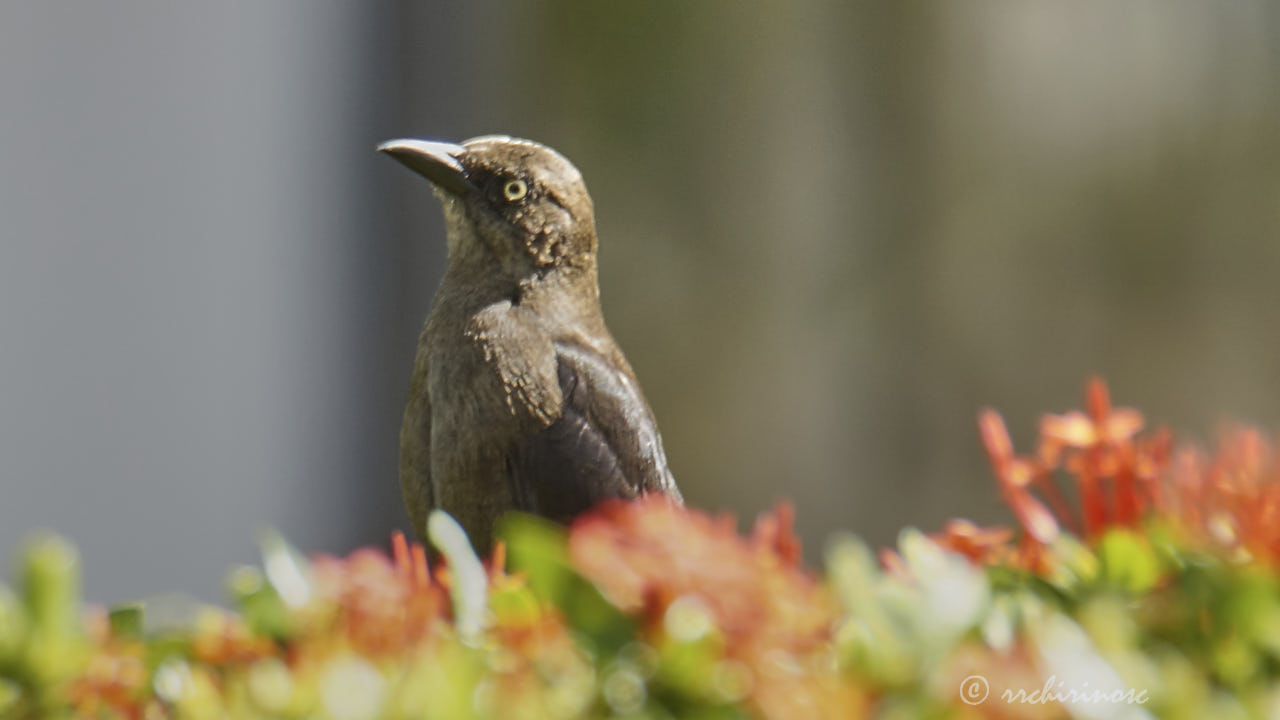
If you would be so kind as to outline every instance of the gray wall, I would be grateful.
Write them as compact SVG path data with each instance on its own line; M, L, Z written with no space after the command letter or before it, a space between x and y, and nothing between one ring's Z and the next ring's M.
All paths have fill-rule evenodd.
M400 104L388 73L399 53L394 7L385 3L246 2L179 4L135 1L116 3L3 3L0 10L0 546L6 554L35 528L53 528L75 540L84 556L89 597L109 602L168 590L220 598L223 573L232 562L255 560L255 535L270 524L310 551L341 552L359 543L382 542L401 514L395 480L395 434L409 348L398 340L413 333L400 258L403 241L394 205L386 202L391 168L372 149L394 129Z

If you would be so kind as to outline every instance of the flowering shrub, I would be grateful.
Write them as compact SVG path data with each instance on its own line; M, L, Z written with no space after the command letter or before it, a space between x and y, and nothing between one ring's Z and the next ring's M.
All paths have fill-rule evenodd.
M434 515L428 531L442 559L429 563L427 549L395 535L389 552L365 548L344 558L304 558L277 537L265 539L263 569L239 568L229 578L236 611L194 607L183 621L157 622L154 607L81 608L74 550L57 538L35 539L23 553L13 592L0 585L0 717L177 718L815 718L1260 718L1280 715L1280 465L1257 430L1230 428L1212 453L1178 443L1165 431L1145 432L1140 413L1111 405L1105 385L1092 381L1085 411L1044 417L1035 449L1019 454L995 411L980 413L980 434L1016 526L987 528L957 519L932 536L904 530L897 548L876 553L851 536L831 540L821 574L803 567L788 506L760 517L750 535L740 535L732 518L711 516L658 499L604 504L565 530L530 517L511 517L495 555L481 563L447 515Z

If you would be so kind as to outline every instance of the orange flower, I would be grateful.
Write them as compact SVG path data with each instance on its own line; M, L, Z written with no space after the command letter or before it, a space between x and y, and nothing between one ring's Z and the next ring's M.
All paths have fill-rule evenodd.
M732 517L713 517L684 508L656 495L634 502L609 501L574 523L570 536L570 555L576 567L624 611L640 611L650 619L661 618L668 605L679 597L696 595L709 610L728 643L735 648L775 647L807 651L821 641L836 616L836 605L813 576L799 568L798 541L791 532L791 509L785 506L761 518L751 539L739 537Z
M1182 449L1174 459L1170 482L1173 498L1171 511L1182 528L1208 545L1248 557L1259 557L1273 563L1280 563L1280 467L1271 446L1256 429L1233 426L1222 433L1215 456L1210 459L1194 449Z
M399 654L414 647L426 637L436 622L445 619L450 607L443 587L429 577L424 548L418 544L408 545L398 532L393 538L393 558L378 550L367 548L355 551L345 559L321 556L312 559L313 582L320 605L332 604L335 614L332 621L348 638L355 649L374 657Z
M978 564L992 564L1007 559L1012 551L1008 545L1014 533L1011 529L1003 527L983 528L966 519L953 519L947 523L942 532L930 537L942 547L963 555Z
M1241 557L1280 562L1280 468L1271 446L1256 429L1237 427L1224 431L1213 457L1190 447L1175 448L1171 433L1163 429L1143 435L1144 418L1136 410L1112 407L1106 384L1093 377L1086 390L1088 412L1073 411L1042 417L1038 451L1033 459L1016 455L1001 417L989 409L978 417L982 437L1004 497L1028 535L1016 553L1022 560L1009 559L993 536L970 525L952 523L938 539L943 544L976 560L1004 562L1025 567L1035 566L1059 524L1082 527L1084 539L1094 540L1111 527L1136 527L1154 514L1182 529L1192 543L1208 548L1225 549ZM1056 488L1055 474L1066 474L1075 483L1083 522L1079 522ZM1028 490L1033 485L1049 498L1055 513L1051 514Z
M742 664L759 682L751 684L750 697L756 709L764 718L834 717L849 713L859 696L848 680L817 669L829 662L832 630L840 614L830 592L799 565L801 547L792 530L792 511L788 505L760 517L750 538L742 538L731 517L713 517L677 505L664 498L652 496L633 502L609 501L572 525L569 546L572 564L622 610L640 614L654 635L670 629L673 614L705 613L727 657Z
M1140 431L1145 421L1140 412L1129 408L1112 408L1107 386L1100 378L1094 377L1089 380L1086 391L1086 398L1089 411L1087 415L1079 411L1072 411L1059 415L1048 414L1042 418L1041 429L1042 443L1052 448L1066 447L1084 449L1119 445L1128 441Z
M979 426L981 437L995 472L1006 502L1014 512L1024 530L1038 543L1047 544L1055 538L1059 530L1058 524L1054 517L1042 503L1030 493L1029 486L1045 472L1037 461L1014 455L1013 446L1003 419L997 412L987 409L979 414Z
M1086 391L1087 414L1073 411L1060 415L1047 415L1042 419L1040 455L1047 465L1053 466L1059 463L1064 450L1075 450L1066 466L1075 473L1077 488L1084 514L1084 531L1087 537L1094 537L1111 522L1131 524L1137 521L1139 505L1136 499L1133 474L1132 439L1144 425L1142 414L1128 408L1112 408L1107 387L1100 378L1090 378ZM1104 477L1113 480L1116 486L1109 511L1104 486Z

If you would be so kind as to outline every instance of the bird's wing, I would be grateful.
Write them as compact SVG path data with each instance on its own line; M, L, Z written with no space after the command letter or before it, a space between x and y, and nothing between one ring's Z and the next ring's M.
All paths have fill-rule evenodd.
M420 341L410 382L410 387L402 422L400 437L399 475L402 494L416 534L425 541L427 517L434 505L433 490L430 469L431 422L431 407L428 389L429 371L429 358L427 344Z
M508 457L507 470L518 506L557 520L566 521L605 498L633 498L648 492L659 491L678 497L653 416L620 352L608 356L583 343L558 341L554 345L556 375L563 400L559 414L546 428L519 438Z

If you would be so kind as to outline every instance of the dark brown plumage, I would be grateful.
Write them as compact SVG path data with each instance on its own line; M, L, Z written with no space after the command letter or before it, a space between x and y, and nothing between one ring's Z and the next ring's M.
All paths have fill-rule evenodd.
M679 498L651 411L628 364L604 324L599 303L593 206L579 172L560 154L535 142L486 135L457 145L416 140L390 141L379 148L432 182L443 206L447 230L448 266L421 335L401 432L400 482L416 532L423 535L429 510L441 507L459 520L480 552L489 550L494 522L507 510L523 510L563 522L605 498L633 498L655 490Z

